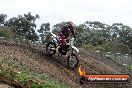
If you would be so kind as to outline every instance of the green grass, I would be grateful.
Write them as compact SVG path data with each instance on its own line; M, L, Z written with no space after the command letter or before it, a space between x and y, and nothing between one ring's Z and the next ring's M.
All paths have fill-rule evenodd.
M128 70L132 70L132 65L128 66L130 65L126 65L126 66Z
M13 80L17 80L18 81L20 85L30 85L31 88L69 88L69 86L60 82L59 81L52 78L47 74L43 73L39 73L31 71L27 66L23 65L23 66L20 70L20 68L17 69L18 66L15 66L18 64L13 64L12 62L4 58L1 58L0 56L0 77L7 77Z

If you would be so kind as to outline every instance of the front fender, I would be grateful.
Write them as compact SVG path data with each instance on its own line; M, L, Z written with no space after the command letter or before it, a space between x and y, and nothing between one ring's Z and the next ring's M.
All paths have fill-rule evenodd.
M76 50L77 53L79 53L79 49L78 49L74 46L70 46L75 50Z

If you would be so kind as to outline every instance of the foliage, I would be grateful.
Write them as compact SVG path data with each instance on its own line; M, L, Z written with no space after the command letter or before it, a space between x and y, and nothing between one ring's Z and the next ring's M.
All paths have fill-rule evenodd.
M108 40L109 34L108 34L106 29L108 26L108 25L100 23L101 22L94 21L96 22L86 21L85 23L78 26L75 28L77 29L76 32L78 32L77 36L78 34L77 42L79 45L80 46L88 44L90 44L94 46L97 46L103 44Z
M126 66L128 70L132 70L132 65L128 66L130 65L128 65Z
M120 23L116 23L112 25L112 26L116 31L118 35L117 39L118 37L118 41L119 40L125 44L128 45L131 50L132 50L132 43L131 45L132 39L132 28L131 28L128 26L124 25Z
M48 23L45 23L41 24L41 25L39 30L36 30L40 33L39 37L40 36L42 44L43 44L47 43L49 38L48 39L49 35L49 33L48 35L50 28L50 24Z
M118 42L116 39L116 41L112 41L104 44L100 46L103 47L104 47L106 53L107 52L112 52L124 54L130 54L131 52L131 51L128 46L122 43L123 42Z
M95 46L95 47L97 46L101 46L101 47L109 42L111 42L117 40L118 40L118 43L120 43L124 46L121 47L127 47L126 49L130 48L131 49L121 52L124 53L130 53L131 50L132 52L132 43L131 45L132 39L132 28L131 28L128 26L124 25L120 23L114 23L112 26L101 23L96 21L92 22L90 21L86 21L85 23L78 26L76 26L77 37L77 41L76 39L78 45L81 46L89 44ZM119 47L117 45L116 49L117 48ZM117 49L118 52L119 49ZM112 49L114 49L113 47Z
M0 37L3 37L10 38L10 39L14 37L15 35L15 33L10 29L12 28L6 27L0 27Z
M7 15L5 14L0 14L0 26L4 26L5 22L5 20L7 17Z
M38 37L35 31L36 26L35 21L38 17L39 19L39 15L34 16L33 17L31 13L26 13L28 14L24 14L22 17L22 15L18 15L18 17L11 18L7 21L6 21L5 25L11 27L16 34L20 36L33 41L37 41L38 39Z

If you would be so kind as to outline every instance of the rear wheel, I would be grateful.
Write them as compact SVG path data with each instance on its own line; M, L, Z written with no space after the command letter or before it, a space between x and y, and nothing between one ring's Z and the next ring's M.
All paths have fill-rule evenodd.
M72 69L76 68L78 65L79 61L76 55L77 54L70 54L72 55L68 56L67 63L68 67Z
M56 52L56 44L53 42L49 42L46 46L46 53L50 56L54 55Z

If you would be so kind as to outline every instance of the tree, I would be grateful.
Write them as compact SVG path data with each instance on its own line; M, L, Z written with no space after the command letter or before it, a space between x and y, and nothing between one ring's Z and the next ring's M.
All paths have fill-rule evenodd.
M104 24L97 21L92 22L90 21L86 21L84 24L83 30L84 29L85 30L83 34L85 34L85 38L89 34L88 39L86 38L84 39L86 40L84 43L84 44L88 44L89 43L94 46L97 46L103 44L108 41L110 36L108 32L107 28L111 26ZM82 37L84 37L83 35Z
M17 33L17 35L18 35L26 39L32 40L33 41L37 41L38 39L38 37L35 31L36 26L35 21L38 17L39 19L39 15L33 16L32 17L31 13L26 13L28 14L24 14L22 17L22 15L18 15L18 17L15 17L8 20L5 24L5 25L10 27L14 30L13 31Z
M128 45L131 50L132 50L132 43L131 45L132 39L132 28L128 27L130 26L124 25L121 23L114 23L112 26L115 31L116 29L116 34L117 36L115 37L119 39L117 40L119 40L125 44Z
M105 52L110 52L117 53L126 54L130 54L131 52L130 48L126 45L118 40L113 40L115 41L111 41L106 43L100 46L103 47L105 50Z
M40 35L42 44L48 43L47 42L49 38L48 37L47 39L50 28L50 24L48 23L45 23L41 24L41 25L39 30L36 30L40 33L39 37Z
M4 26L5 22L5 20L7 17L7 15L5 14L0 14L0 26Z

